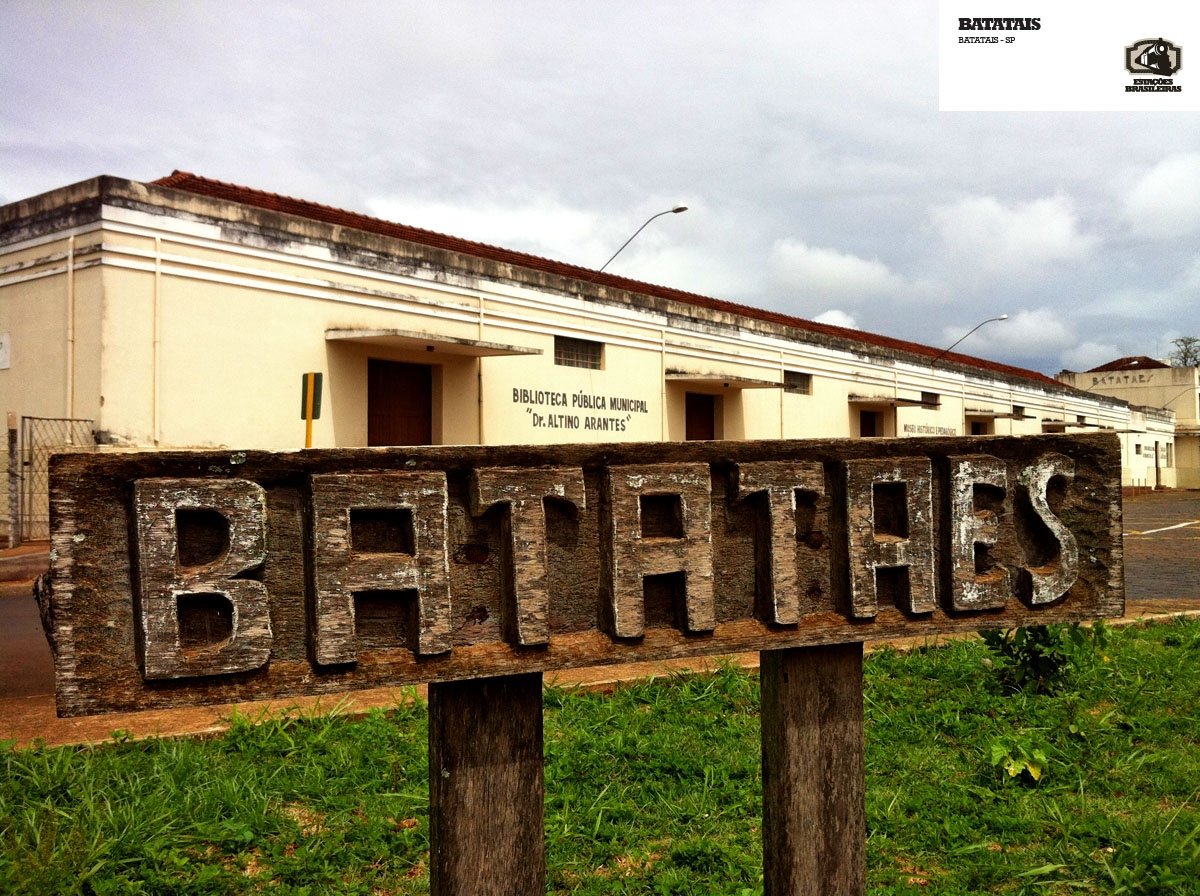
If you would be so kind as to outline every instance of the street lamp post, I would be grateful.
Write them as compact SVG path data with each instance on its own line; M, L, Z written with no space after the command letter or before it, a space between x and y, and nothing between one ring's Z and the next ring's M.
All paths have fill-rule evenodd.
M659 217L669 214L678 214L687 211L687 207L682 205L662 211L653 215L644 222L599 269L594 276L597 276L604 271L607 267L638 235L649 223Z
M1008 319L1008 314L1005 313L998 316L984 320L974 326L966 333L947 348L943 350L935 357L931 363L932 368L942 358L958 345L975 332L985 325L992 322L1004 321Z

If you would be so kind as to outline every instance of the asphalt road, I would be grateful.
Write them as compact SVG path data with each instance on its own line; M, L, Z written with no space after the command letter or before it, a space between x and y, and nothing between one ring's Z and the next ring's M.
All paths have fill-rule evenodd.
M1200 600L1200 492L1182 491L1166 491L1124 499L1124 527L1126 598L1131 602L1150 600Z
M1167 491L1126 499L1124 505L1126 596L1130 603L1157 600L1195 600L1200 610L1200 492L1173 492ZM54 694L54 684L51 654L41 630L37 609L31 594L31 582L0 583L0 699Z
M20 697L54 694L54 680L51 653L42 631L37 607L32 596L32 582L0 582L0 697Z

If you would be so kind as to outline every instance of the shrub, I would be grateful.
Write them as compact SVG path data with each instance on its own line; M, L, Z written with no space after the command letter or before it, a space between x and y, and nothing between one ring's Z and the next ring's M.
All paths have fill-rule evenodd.
M1087 628L1075 623L1068 625L1061 624L1005 630L984 630L981 634L982 639L997 660L993 667L1003 688L1010 693L1017 692L1047 694L1060 692L1074 670L1092 668L1098 658L1103 659L1103 652L1107 644L1107 629L1101 621Z

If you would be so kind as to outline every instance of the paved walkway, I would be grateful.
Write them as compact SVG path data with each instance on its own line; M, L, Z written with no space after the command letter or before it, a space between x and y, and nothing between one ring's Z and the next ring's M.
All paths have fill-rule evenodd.
M234 711L253 718L266 713L362 712L372 708L392 706L414 694L412 689L382 688L324 697L62 719L55 717L51 655L43 636L28 581L0 583L0 740L26 745L38 739L50 745L103 741L119 730L133 736L213 734L225 730ZM1200 492L1163 492L1125 500L1126 579L1128 608L1122 624L1181 615L1200 615ZM723 658L695 658L681 661L581 669L546 676L547 682L589 688L610 688L623 681L688 670L699 671L714 668ZM750 669L758 666L758 653L725 658ZM891 643L900 647L925 644L926 638Z

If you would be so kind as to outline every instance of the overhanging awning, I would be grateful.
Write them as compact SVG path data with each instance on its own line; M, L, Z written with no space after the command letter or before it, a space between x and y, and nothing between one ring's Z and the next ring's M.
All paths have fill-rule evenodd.
M676 371L666 373L666 380L670 383L675 383L696 388L719 389L763 389L770 388L781 389L785 386L783 382L763 380L740 376L715 373L697 373Z
M964 409L964 416L973 417L986 417L996 419L1033 419L1032 415L1015 413L1011 411L1000 411L992 409L981 409L968 408Z
M851 393L848 397L848 403L854 405L881 405L895 407L909 407L913 406L926 407L937 407L918 399L906 398L893 395L867 395Z
M395 329L327 329L325 335L326 341L347 342L461 356L478 357L527 355L536 355L544 353L540 349L418 332Z

